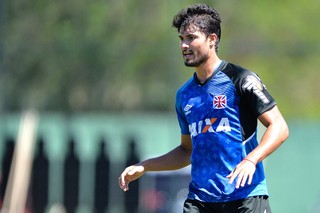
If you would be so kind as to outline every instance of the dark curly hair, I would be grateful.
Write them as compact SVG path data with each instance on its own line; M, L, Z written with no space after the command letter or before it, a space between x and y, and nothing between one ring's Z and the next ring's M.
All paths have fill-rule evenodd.
M177 13L174 17L172 22L172 26L176 28L179 33L181 28L184 29L190 26L191 24L198 28L201 32L208 36L213 33L217 35L218 39L216 46L216 50L221 37L221 25L220 27L221 20L219 15L217 11L206 4L194 4L196 5L191 5L184 9L183 9Z

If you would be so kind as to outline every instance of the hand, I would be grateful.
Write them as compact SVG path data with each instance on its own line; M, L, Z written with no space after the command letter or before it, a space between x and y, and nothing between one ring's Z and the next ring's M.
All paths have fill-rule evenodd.
M241 161L231 173L227 176L226 177L230 179L229 183L232 184L234 180L238 177L236 184L236 188L243 187L245 186L246 182L250 185L252 181L253 175L256 169L256 167L255 163L250 160L245 159ZM247 181L248 179L248 183Z
M119 178L119 184L120 188L124 191L128 191L129 189L129 184L130 182L135 180L141 177L144 173L144 167L140 165L134 165L127 167L122 173Z

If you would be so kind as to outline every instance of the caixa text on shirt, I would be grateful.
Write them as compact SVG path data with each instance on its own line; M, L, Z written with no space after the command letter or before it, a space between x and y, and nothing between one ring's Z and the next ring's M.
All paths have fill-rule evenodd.
M194 137L200 134L206 133L209 132L213 133L214 132L220 132L224 131L228 132L231 131L231 126L230 128L229 119L226 117L224 117L219 120L216 118L207 118L203 120L189 124L189 130L191 137ZM214 128L213 124L219 122L217 126Z

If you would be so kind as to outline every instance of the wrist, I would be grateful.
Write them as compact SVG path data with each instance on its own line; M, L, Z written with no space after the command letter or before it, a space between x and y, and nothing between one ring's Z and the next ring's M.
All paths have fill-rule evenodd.
M136 166L140 167L143 171L144 172L146 172L148 169L148 161L146 160L144 161L142 161L136 164Z
M248 158L244 158L243 160L250 162L256 166L257 162L256 164L253 160L251 160Z

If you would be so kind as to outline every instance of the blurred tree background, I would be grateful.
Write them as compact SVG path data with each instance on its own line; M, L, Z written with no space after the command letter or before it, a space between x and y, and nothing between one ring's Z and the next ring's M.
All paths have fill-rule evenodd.
M193 69L184 67L179 48L179 41L176 30L171 27L171 21L176 12L187 5L199 1L143 0L126 1L110 0L83 1L70 0L66 1L58 0L51 1L35 0L0 0L0 111L5 112L13 112L29 107L33 107L42 111L82 112L97 111L119 112L152 111L174 111L175 91L192 75ZM320 32L318 23L320 19L320 2L309 0L303 2L294 0L274 1L251 1L247 0L211 1L201 1L215 7L222 17L222 39L219 52L221 58L240 65L258 73L262 78L270 91L276 99L285 115L291 118L303 118L320 119L320 89L318 81L320 74L317 70L320 66Z

